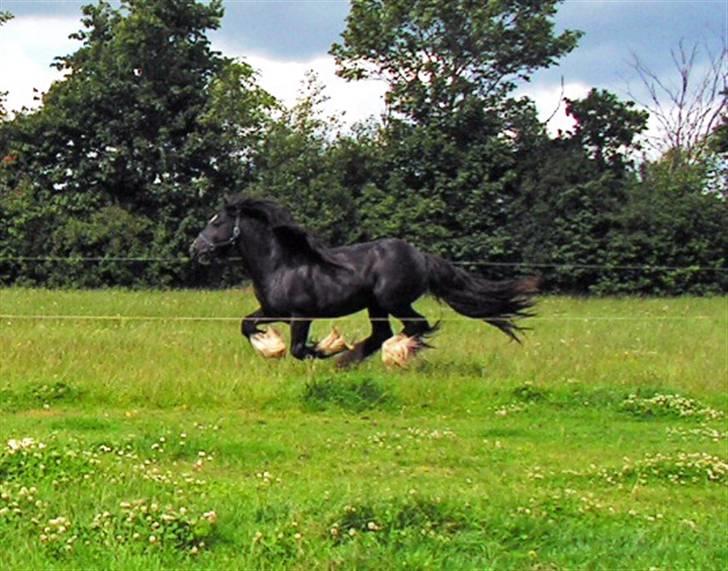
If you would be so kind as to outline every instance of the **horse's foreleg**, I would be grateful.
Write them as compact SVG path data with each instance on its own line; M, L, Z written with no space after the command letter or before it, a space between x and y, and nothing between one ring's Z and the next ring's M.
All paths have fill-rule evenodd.
M241 332L248 340L257 352L266 358L280 358L285 356L286 350L284 340L276 330L271 328L266 331L259 329L258 325L281 321L282 319L278 317L270 317L266 316L262 308L260 308L244 318L241 324Z
M332 354L321 351L314 345L308 343L308 337L311 324L311 320L297 318L292 320L291 325L291 353L296 359L316 358L323 359L331 356Z
M352 350L345 352L337 362L338 366L343 367L349 366L359 362L366 358L378 350L385 341L392 336L392 330L388 318L388 313L384 310L378 307L369 307L369 314L372 330L370 336L364 340L356 344Z
M258 308L256 311L244 317L241 323L241 334L249 340L251 336L263 332L258 327L260 324L269 323L273 321L265 316L265 314L262 308Z
M290 346L291 355L297 359L301 360L310 357L315 357L316 355L312 353L312 349L307 344L308 337L311 324L311 320L293 320L291 323L291 348Z

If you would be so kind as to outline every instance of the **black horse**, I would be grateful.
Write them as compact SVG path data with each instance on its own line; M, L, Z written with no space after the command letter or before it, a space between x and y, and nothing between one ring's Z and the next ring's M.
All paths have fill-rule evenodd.
M339 317L367 308L372 328L370 336L345 353L339 361L342 366L357 362L377 351L393 335L388 318L391 314L403 323L405 335L421 342L437 328L412 308L412 302L429 292L463 315L482 320L496 327L517 342L520 328L514 319L532 315L527 311L533 304L531 297L537 291L538 279L533 277L501 281L490 281L468 273L438 256L426 254L401 239L386 239L327 249L295 223L289 212L272 201L242 197L226 200L223 208L213 217L191 245L190 252L193 259L205 264L217 255L241 257L261 307L243 319L241 330L246 339L262 332L259 325L275 322L289 323L291 330L291 354L298 359L328 357L307 339L313 319Z

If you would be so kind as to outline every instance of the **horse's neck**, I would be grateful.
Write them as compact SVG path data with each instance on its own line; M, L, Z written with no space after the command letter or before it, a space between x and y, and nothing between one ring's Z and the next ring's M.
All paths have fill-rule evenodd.
M264 290L266 281L275 271L279 265L277 253L277 245L272 241L266 244L258 242L248 241L243 240L248 244L247 248L244 244L239 250L247 270L256 288Z

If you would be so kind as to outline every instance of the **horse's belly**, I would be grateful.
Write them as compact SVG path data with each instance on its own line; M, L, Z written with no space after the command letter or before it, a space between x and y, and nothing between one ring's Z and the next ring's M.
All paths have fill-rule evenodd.
M337 317L351 314L366 308L369 304L371 297L366 288L361 287L357 284L346 284L337 283L327 284L331 287L321 287L326 282L320 281L314 284L309 306L301 309L305 311L313 310L319 317Z
M320 317L337 317L353 313L366 308L371 298L369 292L372 288L367 288L364 282L354 276L338 276L301 274L297 273L288 275L284 280L272 287L268 299L270 307L279 315L305 316L313 318Z

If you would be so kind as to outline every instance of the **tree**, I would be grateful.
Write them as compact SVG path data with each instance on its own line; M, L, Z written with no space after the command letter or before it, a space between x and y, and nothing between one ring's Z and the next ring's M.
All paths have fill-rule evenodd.
M520 0L483 1L477 0L353 0L341 44L334 44L331 49L342 77L353 80L369 77L380 77L389 83L387 102L392 110L418 122L446 116L475 104L499 101L514 88L516 79L527 80L535 69L548 66L575 47L580 33L568 30L554 36L552 18L559 0L538 1Z
M517 146L517 131L532 123L534 116L522 105L508 97L519 80L527 80L535 69L548 66L575 47L580 33L568 30L555 35L552 20L558 1L531 2L523 0L483 1L467 0L354 0L340 44L331 47L341 76L351 80L367 77L385 78L389 85L386 99L390 113L379 137L382 145L381 164L361 198L363 226L371 238L385 233L404 237L429 250L462 261L511 261L514 254L509 216ZM478 269L498 275L496 270L478 265Z
M580 100L565 99L567 115L573 117L576 123L572 137L588 151L602 170L608 166L622 170L628 160L624 155L634 148L636 137L647 128L648 113L636 109L633 101L622 102L613 94L605 90L592 89L586 97Z
M328 97L316 74L309 71L295 104L290 108L281 108L277 119L269 122L265 135L253 159L255 166L255 180L246 188L248 193L274 198L295 212L296 220L329 244L337 245L353 241L359 236L355 210L355 202L362 176L355 175L353 166L359 159L359 148L356 134L344 136L338 117L327 115L322 108Z
M633 55L632 66L647 94L646 99L630 92L631 97L648 110L659 126L659 135L648 141L656 151L667 158L673 170L695 163L703 159L709 143L709 136L728 112L728 45L723 35L719 49L716 53L696 42L689 47L682 39L671 53L675 74L675 78L661 77L636 55Z
M728 274L725 270L728 247L728 212L724 198L720 194L703 192L703 179L675 175L663 162L649 166L643 174L643 179L631 185L621 208L615 217L604 247L604 264L617 267L602 273L599 284L594 288L595 293L678 295L690 294L694 295L723 294L728 287Z
M4 106L4 100L7 95L7 92L0 92L0 121L4 120L7 114L7 112ZM0 11L0 27L14 16L12 14L6 11Z
M83 42L76 52L57 59L55 66L65 74L43 97L42 108L17 116L11 123L6 152L14 159L3 175L7 189L22 188L32 209L41 210L39 224L45 227L46 241L38 245L22 228L18 229L18 247L27 255L124 255L111 249L108 243L91 237L101 235L95 226L109 220L110 216L96 216L100 211L125 212L138 221L123 226L130 234L125 242L114 242L120 249L156 257L182 257L199 223L220 200L224 192L234 192L251 179L250 149L258 144L263 128L263 120L274 99L256 85L254 72L247 64L222 57L212 49L206 33L218 27L223 13L221 0L202 3L194 0L123 0L118 10L105 1L83 7L83 29L72 36ZM149 281L181 280L187 270L182 264L172 268L148 263L146 270Z
M630 169L629 153L635 149L637 135L646 128L647 114L634 108L634 103L621 101L610 92L593 89L581 100L566 100L567 113L577 121L573 130L551 139L543 132L520 129L529 138L519 146L517 165L518 177L512 202L515 241L525 264L533 264L542 269L548 288L570 292L591 291L602 283L603 273L598 267L606 262L607 244L636 177Z

